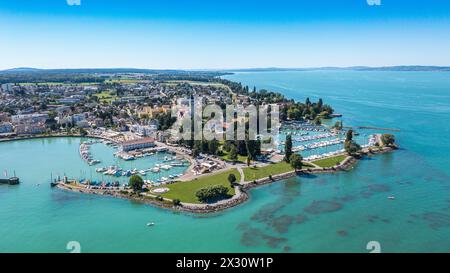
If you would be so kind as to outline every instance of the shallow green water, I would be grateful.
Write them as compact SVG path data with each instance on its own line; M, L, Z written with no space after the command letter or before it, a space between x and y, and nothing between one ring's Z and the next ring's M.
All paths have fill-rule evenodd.
M321 97L341 114L345 124L399 128L403 131L396 136L403 150L361 161L351 172L295 178L252 190L249 202L222 213L204 216L182 214L114 198L79 194L52 189L47 185L51 172L65 173L71 176L90 176L92 172L78 155L79 138L42 139L0 143L0 169L16 170L22 181L19 186L0 186L0 252L67 252L66 245L68 241L79 241L83 252L248 252L252 251L277 252L287 251L294 252L367 252L366 245L369 241L380 241L382 251L393 252L450 251L450 172L448 119L450 115L450 75L445 73L399 72L316 72L245 73L226 77L260 88L270 88L302 101L306 95L314 99ZM92 150L94 157L115 162L110 148L96 145ZM149 157L132 163L138 168L154 164ZM157 224L150 228L145 225L152 220ZM397 200L387 200L393 194Z

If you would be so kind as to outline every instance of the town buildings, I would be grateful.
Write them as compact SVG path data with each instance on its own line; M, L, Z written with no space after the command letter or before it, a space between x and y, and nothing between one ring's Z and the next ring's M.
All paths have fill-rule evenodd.
M136 140L132 140L121 143L120 149L125 152L138 149L141 149L153 147L155 146L155 142L154 138L150 138L149 137L145 138L141 138Z

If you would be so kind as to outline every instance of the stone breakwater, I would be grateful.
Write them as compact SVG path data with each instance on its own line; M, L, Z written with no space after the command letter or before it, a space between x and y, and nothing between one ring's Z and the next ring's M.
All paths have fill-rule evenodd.
M295 171L290 171L290 172L274 175L272 177L268 177L255 180L251 182L247 182L242 186L243 190L247 190L258 186L267 184L275 182L279 180L282 180L294 177L299 173Z
M109 196L117 198L126 199L145 204L149 204L168 209L171 209L175 211L181 211L195 213L209 213L218 212L238 205L246 201L249 197L247 193L238 187L235 187L236 194L231 198L210 204L201 204L183 203L179 206L172 205L172 200L163 198L164 201L157 200L155 196L150 198L148 195L141 195L126 193L122 191L112 190L107 190L91 189L73 186L68 184L58 183L57 187L60 189L86 194Z
M239 186L235 186L235 195L231 198L224 200L211 204L190 204L182 203L182 206L176 207L177 211L178 210L186 211L194 213L212 213L221 211L238 205L246 201L250 197L245 191L241 190Z

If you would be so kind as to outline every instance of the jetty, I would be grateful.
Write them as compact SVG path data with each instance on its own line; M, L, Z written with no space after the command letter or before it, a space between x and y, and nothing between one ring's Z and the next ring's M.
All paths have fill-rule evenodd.
M89 148L90 150L90 145L97 143L97 142L92 141L90 142L84 142L80 144L79 149L79 153L81 158L90 165L92 165L97 164L101 162L100 160L93 159L90 153Z
M17 177L12 177L10 178L1 178L0 180L0 184L3 184L16 185L20 183L20 179Z
M377 130L392 131L396 132L400 132L400 129L390 128L383 128L368 126L356 126L357 129L364 129Z

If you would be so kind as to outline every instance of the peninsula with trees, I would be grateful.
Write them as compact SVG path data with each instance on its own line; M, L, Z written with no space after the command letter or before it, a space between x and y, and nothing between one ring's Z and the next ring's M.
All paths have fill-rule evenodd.
M152 176L150 170L122 170L118 166L97 168L112 178L94 183L88 179L79 180L68 177L56 179L51 183L58 188L84 193L108 195L144 202L167 208L198 213L215 212L237 205L248 199L248 192L251 188L291 177L314 173L328 173L348 170L362 157L391 151L397 148L394 134L371 132L366 138L360 135L361 128L345 126L339 114L321 98L314 101L307 97L301 103L276 92L247 86L221 78L229 72L206 72L126 69L58 70L43 70L21 69L0 72L0 141L16 141L22 139L52 137L85 137L102 141L117 148L116 156L123 160L142 160L154 153L167 153L169 160L179 160L168 167L181 165L187 167L184 173L156 180ZM171 131L176 119L171 110L175 104L190 105L194 96L201 97L203 105L214 104L225 110L228 105L254 105L258 108L268 105L279 106L280 132L276 139L250 138L248 131L248 117L236 118L230 123L225 123L219 131L239 124L245 127L245 140L223 139L202 140L173 138ZM79 152L89 165L101 164L88 153L90 143L84 143ZM264 141L274 141L277 145L275 149L263 149ZM114 177L127 177L127 183L120 184ZM202 116L201 125L206 126L211 117ZM155 166L152 170L160 170L163 166Z

